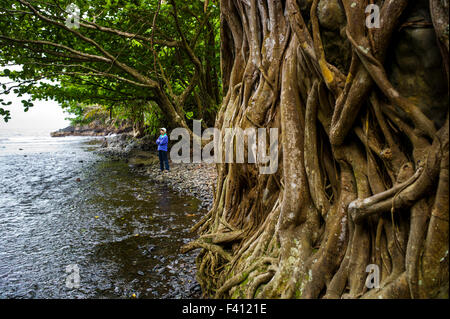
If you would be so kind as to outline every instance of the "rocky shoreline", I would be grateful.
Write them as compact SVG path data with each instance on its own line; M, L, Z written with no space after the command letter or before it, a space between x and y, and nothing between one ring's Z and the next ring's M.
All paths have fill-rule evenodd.
M51 137L79 136L105 136L113 134L119 134L131 132L133 130L132 127L126 126L118 127L112 126L108 126L94 122L86 125L81 125L69 126L51 133L50 134Z
M156 183L166 185L182 195L189 195L195 197L201 201L201 207L208 210L212 207L213 201L213 193L217 178L215 164L197 163L174 163L170 162L170 171L161 172L159 166L159 161L156 150L155 138L147 136L139 139L137 139L127 134L122 134L111 137L105 137L101 147L96 152L114 160L123 160L129 164L132 169L141 174L148 176L150 180Z

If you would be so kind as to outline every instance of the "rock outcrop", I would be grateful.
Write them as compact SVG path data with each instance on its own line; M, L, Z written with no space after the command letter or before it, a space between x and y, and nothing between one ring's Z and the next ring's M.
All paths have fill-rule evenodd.
M98 121L94 121L86 125L81 125L69 126L49 134L53 137L76 136L106 136L112 134L116 134L125 133L133 131L133 128L129 126L119 126L117 127L113 125L106 125Z

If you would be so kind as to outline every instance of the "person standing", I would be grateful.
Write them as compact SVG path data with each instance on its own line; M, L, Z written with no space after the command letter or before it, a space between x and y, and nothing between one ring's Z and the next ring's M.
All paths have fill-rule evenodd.
M158 146L158 152L160 163L160 167L161 171L164 171L164 166L167 171L170 171L167 152L168 144L168 137L166 133L166 129L161 127L160 131L160 135L157 140L156 143Z

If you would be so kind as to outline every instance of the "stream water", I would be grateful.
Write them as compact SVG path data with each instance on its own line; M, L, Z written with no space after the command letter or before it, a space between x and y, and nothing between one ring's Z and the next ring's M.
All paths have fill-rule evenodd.
M200 201L192 197L183 197L166 188L153 183L144 176L133 172L125 162L109 160L93 152L99 145L99 140L83 137L52 138L44 136L0 136L0 298L197 298L201 291L195 280L195 252L184 255L179 254L179 247L194 237L188 230L201 216ZM72 279L79 274L79 285Z

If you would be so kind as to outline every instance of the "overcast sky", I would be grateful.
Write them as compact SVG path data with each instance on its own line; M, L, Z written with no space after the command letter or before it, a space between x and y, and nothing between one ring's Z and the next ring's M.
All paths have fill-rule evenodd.
M34 106L29 108L28 112L24 112L24 108L21 100L26 99L30 96L25 95L21 97L17 97L17 95L12 92L10 94L0 96L5 101L10 101L13 103L8 106L3 106L3 108L10 110L11 118L6 124L0 116L0 134L18 132L23 134L35 132L48 133L70 125L70 122L64 119L70 115L63 112L63 111L56 101L33 101ZM0 77L0 83L10 82L8 78ZM11 70L18 68L8 67Z

